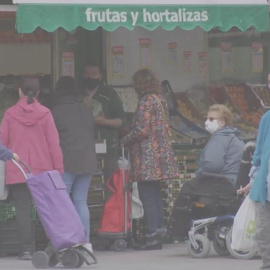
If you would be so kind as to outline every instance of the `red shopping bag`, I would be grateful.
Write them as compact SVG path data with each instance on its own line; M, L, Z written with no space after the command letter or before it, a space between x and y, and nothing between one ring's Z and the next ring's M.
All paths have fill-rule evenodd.
M115 171L109 179L107 183L108 188L111 190L112 194L106 203L104 207L103 214L98 232L101 233L119 233L124 232L124 228L125 222L127 222L127 229L130 229L131 225L130 219L131 203L131 198L130 194L129 189L123 186L128 184L129 176L129 170L124 170L119 169ZM125 191L127 196L127 212L126 221L125 220L124 210L125 202Z

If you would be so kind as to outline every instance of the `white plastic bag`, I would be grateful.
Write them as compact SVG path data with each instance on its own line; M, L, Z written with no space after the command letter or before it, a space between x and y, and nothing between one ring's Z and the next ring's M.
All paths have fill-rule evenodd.
M8 188L5 183L5 162L1 161L0 162L0 200L6 200L8 196Z
M139 219L143 217L144 215L144 211L142 203L139 197L138 188L137 186L137 182L133 182L132 185L132 219Z
M255 232L256 232L255 223L255 203L247 196L240 207L234 219L234 221L232 231L232 241L231 246L233 250L246 252L250 251L256 247Z

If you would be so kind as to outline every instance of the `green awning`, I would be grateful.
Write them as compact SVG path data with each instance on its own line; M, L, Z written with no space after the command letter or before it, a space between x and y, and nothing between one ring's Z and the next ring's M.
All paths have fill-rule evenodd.
M215 27L222 31L226 31L233 27L237 27L243 31L253 27L262 32L269 31L269 14L267 0L234 0L232 4L224 4L230 0L213 1L215 4L206 4L207 0L195 0L196 3L206 2L203 4L192 4L194 0L163 0L164 4L152 4L153 1L145 0L143 4L130 4L128 0L123 4L116 4L124 1L109 0L106 2L114 4L94 4L99 1L84 0L79 4L77 3L81 1L70 1L56 0L54 5L51 1L44 0L37 4L38 0L34 1L20 0L13 0L14 3L18 3L16 18L16 28L19 33L32 33L38 26L50 33L61 27L68 31L72 31L78 27L80 27L90 30L94 30L100 27L108 31L113 31L119 27L124 27L131 30L138 26L152 31L158 27L161 27L166 30L172 30L177 27L188 30L200 27L204 30L208 31ZM155 0L156 3L163 2ZM176 2L181 4L174 4ZM219 2L223 4L216 4Z

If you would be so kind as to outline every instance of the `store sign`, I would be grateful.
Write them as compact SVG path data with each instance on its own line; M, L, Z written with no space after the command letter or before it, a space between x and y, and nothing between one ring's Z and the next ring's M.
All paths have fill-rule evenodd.
M79 26L89 30L94 30L100 27L108 31L113 31L119 27L124 27L131 30L136 27L140 27L151 30L161 27L166 30L173 30L176 26L186 30L193 29L198 26L207 32L215 26L224 32L235 26L244 31L253 26L260 31L268 31L269 27L269 21L268 6L260 4L256 5L178 5L154 5L129 5L81 4L19 4L16 17L16 27L19 33L28 33L33 32L38 26L49 32L55 31L57 28L61 27L71 32Z
M86 16L86 22L96 22L103 23L107 22L111 23L118 22L116 23L123 22L125 23L128 22L133 26L136 26L137 24L144 23L155 23L164 22L168 23L190 22L203 22L208 21L208 11L206 10L199 11L195 10L190 10L190 11L185 8L181 9L180 7L177 11L169 11L167 8L163 11L150 11L144 7L141 11L128 11L130 12L122 11L111 11L109 8L104 11L96 11L91 8L87 8L85 12Z

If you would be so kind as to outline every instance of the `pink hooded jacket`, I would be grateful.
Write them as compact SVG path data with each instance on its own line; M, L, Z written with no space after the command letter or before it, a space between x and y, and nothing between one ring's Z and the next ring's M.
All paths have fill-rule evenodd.
M34 174L37 174L49 170L58 170L61 174L63 171L63 157L59 142L59 136L53 119L50 110L42 105L36 100L31 104L27 104L27 98L23 97L13 106L6 111L1 124L0 133L1 142L12 151L18 154L23 161L27 163ZM6 161L6 184L11 184L24 183L25 180L22 174L18 169L11 161Z

